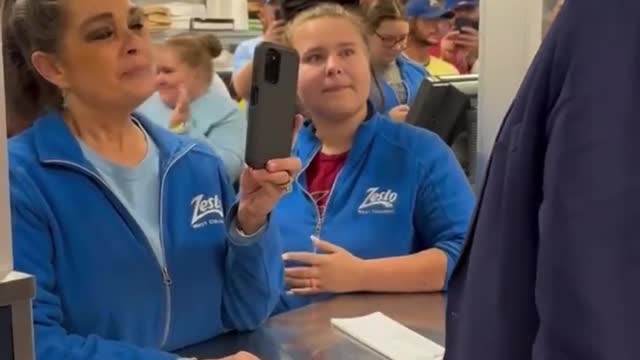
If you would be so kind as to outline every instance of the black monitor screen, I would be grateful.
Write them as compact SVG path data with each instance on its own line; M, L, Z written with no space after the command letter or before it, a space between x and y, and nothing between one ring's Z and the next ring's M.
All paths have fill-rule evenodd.
M407 116L406 122L416 126L425 128L439 135L448 145L452 145L456 138L458 132L465 127L465 115L470 106L470 101L467 95L463 93L448 82L435 81L427 77L423 81Z
M477 113L475 109L475 99L465 94L449 82L427 77L423 81L407 115L406 122L413 125L427 129L438 135L445 143L451 147L469 179L473 182L476 152L477 124Z
M12 321L12 312L10 306L4 306L0 308L0 360L13 360L14 358L13 350Z

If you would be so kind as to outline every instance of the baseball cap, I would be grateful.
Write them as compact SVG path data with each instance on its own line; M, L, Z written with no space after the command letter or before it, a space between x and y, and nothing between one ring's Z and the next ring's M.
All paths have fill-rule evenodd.
M478 6L480 1L478 0L447 0L446 3L446 8L450 10L453 10L459 7L464 6Z
M445 5L443 0L409 0L405 6L405 12L407 17L414 18L424 18L428 19L449 18L454 16L453 12Z

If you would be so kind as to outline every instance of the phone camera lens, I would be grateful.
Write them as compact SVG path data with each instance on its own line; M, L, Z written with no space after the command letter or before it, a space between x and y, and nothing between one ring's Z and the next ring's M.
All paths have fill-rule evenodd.
M277 50L273 49L268 49L266 59L265 69L264 73L266 82L274 84L278 83L280 70L280 64L281 60L280 55Z

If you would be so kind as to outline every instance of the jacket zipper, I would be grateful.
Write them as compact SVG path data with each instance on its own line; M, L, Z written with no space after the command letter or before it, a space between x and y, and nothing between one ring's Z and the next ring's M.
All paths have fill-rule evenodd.
M337 174L330 189L325 206L324 213L321 213L319 208L312 196L302 184L298 183L305 194L313 204L316 214L316 223L314 229L313 236L320 238L320 236L326 212L334 190L336 184L342 172L342 169L340 169ZM300 171L297 180L299 180L300 175L305 172L310 165L313 160L317 155L321 151L319 146L313 153L310 159ZM317 253L317 248L313 246L314 253Z
M324 221L332 195L334 191L335 186L339 179L341 174L342 174L343 169L341 168L336 175L331 188L328 195L326 203L324 208L324 212L321 214L317 224L317 232L316 236L321 239L320 234ZM314 253L317 253L317 249L314 245ZM316 208L318 208L317 206L316 204ZM318 211L319 213L319 208Z
M316 226L315 224L313 235L318 236L320 232L321 225L319 220L321 215L318 207L315 201L304 185L300 183L300 177L307 169L310 165L314 158L316 157L320 150L320 147L317 147L313 152L309 160L305 165L298 173L296 180L300 186L303 192L313 204L316 215Z
M166 168L161 180L160 199L160 243L165 266L164 267L158 259L155 260L160 270L165 291L165 303L166 307L165 314L165 325L162 338L160 344L160 348L164 347L168 339L171 319L171 293L170 288L172 284L172 280L168 268L165 250L163 232L164 227L163 220L163 195L164 181L172 165L196 145L192 145L177 156L172 161ZM59 164L78 169L98 181L117 199L113 190L99 175L89 169L75 163L63 160L48 160L43 163L54 164ZM147 247L155 258L154 254L148 239L145 238Z
M410 100L412 96L413 95L409 86L405 80L403 80L403 85L405 89L406 93L406 104L410 104Z
M380 82L378 78L379 77L375 75L375 70L373 70L374 76L373 75L373 80L375 83L376 87L380 93L381 97L381 107L380 111L382 112L383 110L386 106L386 100L384 92L384 87Z
M163 254L165 258L165 266L163 270L163 282L165 286L166 298L165 326L162 339L160 343L160 349L164 348L169 337L170 333L170 328L172 315L171 310L172 304L172 300L170 288L172 284L172 282L168 268L165 251L164 236L164 193L165 181L169 171L174 164L196 146L192 145L175 157L167 166L161 178L160 193L160 241Z

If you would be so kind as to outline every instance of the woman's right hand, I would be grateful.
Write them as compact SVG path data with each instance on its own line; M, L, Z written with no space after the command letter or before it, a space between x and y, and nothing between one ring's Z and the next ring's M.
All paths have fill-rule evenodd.
M265 169L252 169L246 166L240 177L238 198L239 200L237 217L238 229L247 234L253 234L257 231L267 222L268 216L274 206L284 194L290 191L294 179L301 167L300 159L296 157L290 157L286 158L270 160Z
M171 129L180 127L185 124L188 120L190 115L190 107L189 109L190 100L185 86L180 86L178 90L178 97L171 116L169 125Z
M399 105L393 108L389 111L389 117L393 120L401 122L405 121L409 111L409 107L410 106L402 104L404 105Z

